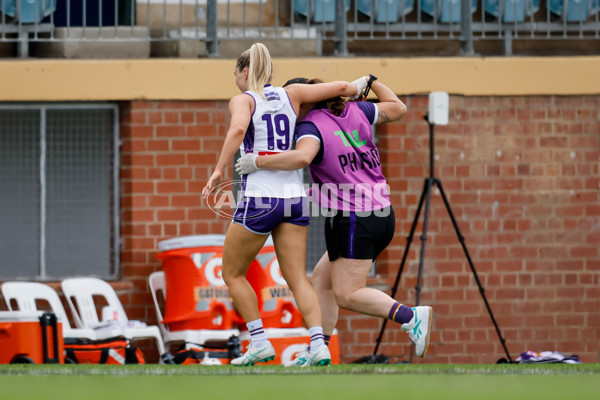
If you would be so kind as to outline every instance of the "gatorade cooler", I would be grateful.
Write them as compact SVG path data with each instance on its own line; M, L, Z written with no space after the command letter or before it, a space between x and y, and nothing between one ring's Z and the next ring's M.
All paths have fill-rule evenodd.
M292 360L310 344L310 338L309 331L304 328L292 328L284 329L268 328L264 330L269 340L273 346L276 352L275 359L263 364L268 365L284 365ZM337 330L334 330L329 346L329 350L332 357L332 364L340 364L339 340ZM250 341L249 333L245 331L240 334L240 339L242 344L243 352L247 351Z
M303 319L294 299L293 295L281 273L275 251L272 238L270 236L257 256L258 263L261 269L250 269L247 275L247 279L253 287L259 299L259 309L264 328L295 328L302 327L303 323Z
M158 242L160 253L156 256L162 261L162 265L165 275L165 281L167 296L165 304L165 314L163 323L169 326L170 331L209 329L217 330L230 329L242 321L235 309L227 288L221 274L222 258L222 252L225 235L197 235L176 238Z
M34 363L38 364L45 363L64 364L64 345L62 333L62 323L58 322L55 314L51 313L16 311L1 311L0 316L0 364L17 363Z

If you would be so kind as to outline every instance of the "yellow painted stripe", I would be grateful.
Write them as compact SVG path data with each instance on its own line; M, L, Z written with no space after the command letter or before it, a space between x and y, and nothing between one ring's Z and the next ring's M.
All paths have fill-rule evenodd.
M273 84L281 85L289 78L300 76L326 80L351 80L371 72L400 95L423 94L433 91L445 91L451 94L468 96L511 95L600 95L600 56L585 57L544 57L445 58L275 58ZM225 100L238 93L233 74L235 59L147 59L141 60L13 60L0 62L0 101L51 101L104 100Z

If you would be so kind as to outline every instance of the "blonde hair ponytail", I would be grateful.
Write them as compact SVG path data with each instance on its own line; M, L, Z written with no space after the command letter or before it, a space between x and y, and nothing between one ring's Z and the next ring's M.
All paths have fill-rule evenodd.
M240 71L247 67L248 69L248 89L257 93L262 97L265 98L263 91L265 85L271 81L273 67L269 51L265 45L261 43L255 43L239 57L236 66Z

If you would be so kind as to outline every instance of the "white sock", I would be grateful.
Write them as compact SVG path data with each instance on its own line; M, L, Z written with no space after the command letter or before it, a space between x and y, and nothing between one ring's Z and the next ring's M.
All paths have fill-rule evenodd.
M313 352L317 351L320 347L321 346L325 344L324 341L323 328L320 326L316 327L309 328L309 333L311 338L310 347L310 351Z
M264 348L267 343L267 336L264 330L262 320L258 318L257 320L246 323L246 325L250 334L251 340L251 344L256 348Z

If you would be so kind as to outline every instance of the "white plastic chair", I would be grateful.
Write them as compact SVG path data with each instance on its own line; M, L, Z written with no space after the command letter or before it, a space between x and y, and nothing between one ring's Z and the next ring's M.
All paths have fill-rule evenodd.
M80 328L71 328L70 323L65 310L58 294L53 288L43 283L35 282L9 281L2 284L1 290L10 311L14 311L11 305L11 300L15 301L19 311L48 311L38 309L37 304L37 300L46 301L57 318L62 324L63 334L63 338L81 338L93 340L99 339L99 334L92 329Z
M159 328L157 326L133 327L129 326L129 321L121 302L113 288L106 282L100 279L94 278L69 278L61 281L61 286L78 327L85 328L94 328L99 326L101 322L98 317L94 300L94 296L102 296L106 301L110 309L116 313L116 319L119 323L119 327L122 331L124 336L130 340L152 338L156 340L158 349L161 357L166 352Z
M185 349L193 347L202 346L206 341L211 339L226 340L233 336L240 336L240 331L236 329L212 330L192 330L170 331L168 327L162 323L163 316L159 299L159 294L162 294L162 298L165 302L167 297L164 272L162 271L153 272L149 277L149 284L155 307L159 327L166 345L185 342Z

